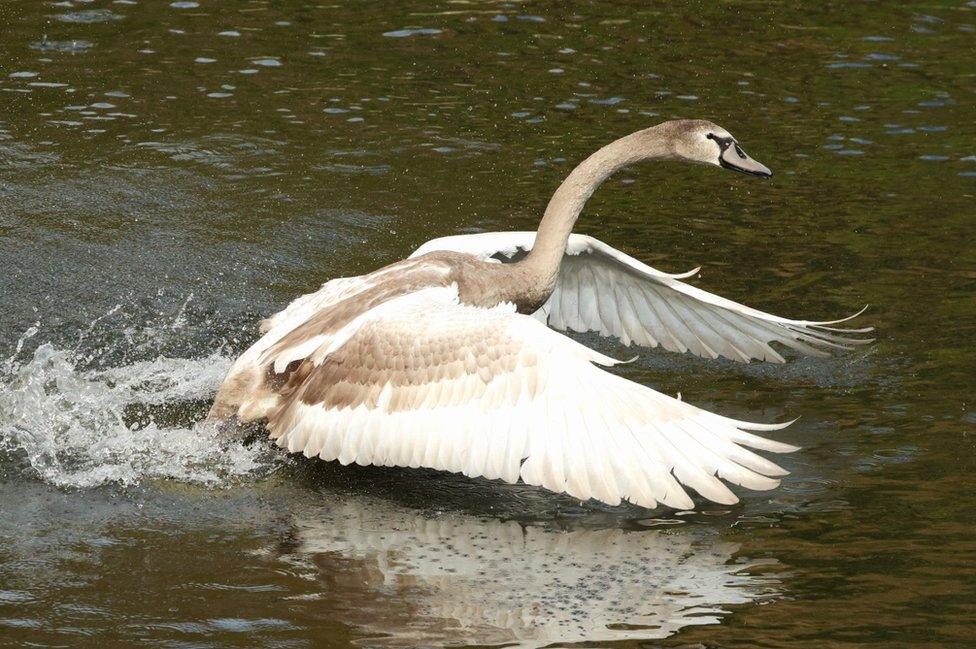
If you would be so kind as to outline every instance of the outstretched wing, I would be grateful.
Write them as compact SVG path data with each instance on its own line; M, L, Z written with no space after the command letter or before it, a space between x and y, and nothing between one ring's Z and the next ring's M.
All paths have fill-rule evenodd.
M593 364L612 365L615 361L581 345L505 305L484 309L459 304L456 286L426 289L391 299L326 338L310 334L300 348L282 342L268 349L259 362L279 373L279 404L267 418L272 437L287 450L347 464L424 467L538 485L582 499L594 498L613 505L624 499L650 508L659 503L686 509L693 504L680 484L688 485L710 500L731 504L738 499L718 478L753 489L773 489L784 470L745 447L785 453L796 449L745 431L778 429L782 426L751 424L721 417L599 369Z
M616 336L626 345L632 343L713 358L721 356L746 363L753 359L780 362L785 359L770 345L776 343L809 355L826 356L829 349L848 349L871 340L853 336L869 332L872 328L844 329L833 326L854 317L822 322L789 319L763 312L704 291L681 281L696 272L673 275L661 272L591 237L575 234L570 237L553 295L540 311L549 325L559 330L596 331L606 336ZM439 250L454 250L482 257L503 256L510 258L533 247L534 232L514 232L452 236L426 242L413 256Z

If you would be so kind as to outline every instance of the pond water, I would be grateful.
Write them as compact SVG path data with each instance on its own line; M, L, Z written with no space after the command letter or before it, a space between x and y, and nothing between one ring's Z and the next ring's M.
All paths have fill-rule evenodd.
M0 644L19 646L295 647L489 645L784 647L960 647L976 635L976 299L976 122L973 118L976 2L719 3L415 1L327 4L297 1L6 0L0 14ZM734 508L701 503L694 512L601 507L530 488L418 471L346 467L284 456L264 443L220 445L198 427L224 370L256 336L256 321L329 278L364 272L400 258L433 236L488 230L533 229L552 191L578 160L618 136L673 117L707 117L727 128L776 175L767 183L703 167L646 165L620 172L593 197L577 228L671 273L702 265L696 285L788 317L835 318L871 304L860 322L877 327L877 343L830 359L789 358L788 365L736 365L647 350L623 374L717 412L759 422L801 417L779 437L804 449L781 459L792 473L775 492L745 493ZM611 354L620 348L586 338Z

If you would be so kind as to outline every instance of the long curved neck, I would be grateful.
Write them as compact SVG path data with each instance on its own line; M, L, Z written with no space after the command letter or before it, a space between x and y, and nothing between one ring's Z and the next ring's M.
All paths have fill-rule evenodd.
M550 200L539 226L532 250L521 263L539 285L552 290L569 236L586 202L598 187L617 170L642 160L674 158L674 153L666 136L658 131L657 126L621 138L599 149L576 167L558 188Z

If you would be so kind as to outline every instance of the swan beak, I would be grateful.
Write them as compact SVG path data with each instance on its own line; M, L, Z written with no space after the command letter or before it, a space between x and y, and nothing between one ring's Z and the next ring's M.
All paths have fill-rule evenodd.
M769 168L748 156L736 142L733 142L731 146L727 146L720 155L719 162L722 167L728 169L751 175L762 177L772 177L772 172Z

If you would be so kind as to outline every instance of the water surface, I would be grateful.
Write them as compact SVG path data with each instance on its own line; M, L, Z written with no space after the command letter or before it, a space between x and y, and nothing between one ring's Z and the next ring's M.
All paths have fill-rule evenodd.
M976 8L972 2L807 4L771 3L523 2L382 3L70 1L13 0L0 7L0 639L12 646L319 646L562 645L588 641L590 646L959 647L976 633L976 417L974 410L976 126L972 118ZM703 265L696 285L787 317L832 318L872 305L862 320L879 328L872 347L826 360L790 357L787 366L735 365L646 350L623 374L723 414L761 422L800 417L780 438L804 449L783 459L791 474L775 492L745 494L734 508L702 503L695 512L602 507L531 489L425 472L346 467L285 457L262 443L221 445L197 423L234 356L256 338L255 322L329 278L363 272L404 256L433 235L534 227L551 192L577 160L618 136L672 117L704 117L726 127L777 175L767 183L703 167L648 165L620 172L593 197L577 228L672 273ZM610 341L585 340L610 353L626 354Z

